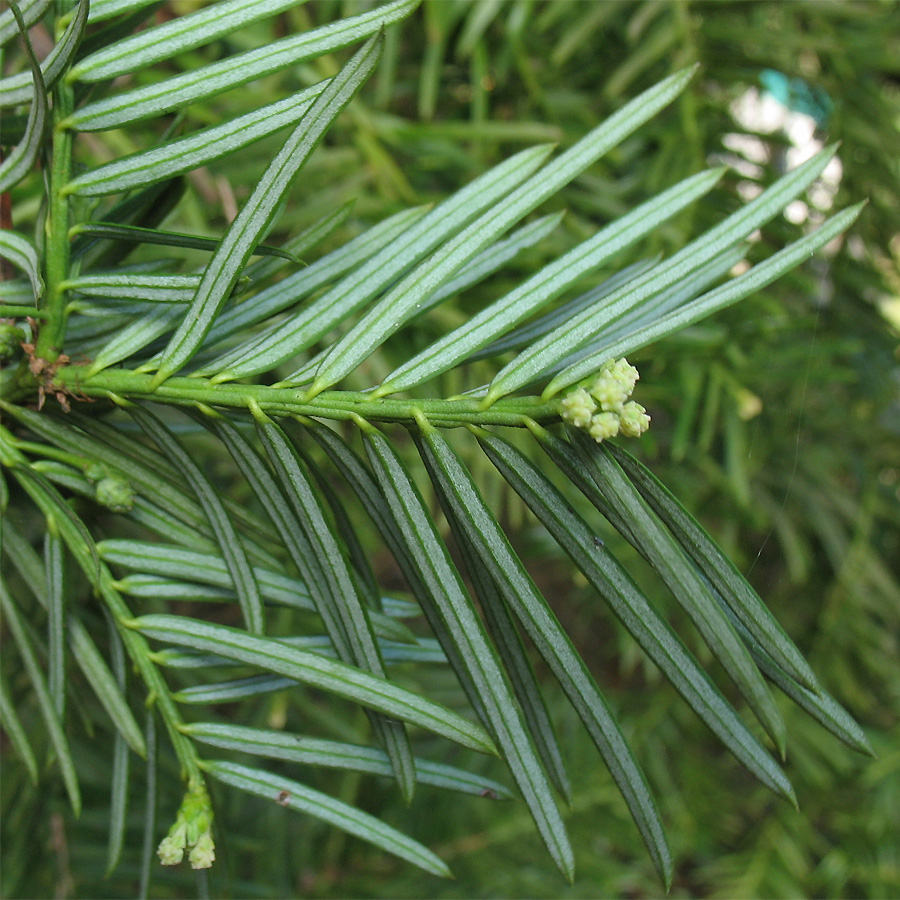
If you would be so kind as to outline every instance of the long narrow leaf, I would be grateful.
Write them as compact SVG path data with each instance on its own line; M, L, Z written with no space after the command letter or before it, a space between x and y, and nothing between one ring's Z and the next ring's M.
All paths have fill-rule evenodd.
M522 793L547 848L562 873L571 881L574 874L574 862L568 836L530 738L525 730L508 681L471 601L419 494L392 446L380 433L372 429L364 432L367 452L397 528L430 593L439 607L442 618L469 670L487 714L486 722L495 734L500 749Z
M625 627L692 708L737 758L767 787L793 801L793 791L784 773L764 750L668 624L645 599L625 571L542 472L523 454L507 442L480 430L476 435L485 452L509 484L520 496L598 591Z
M449 369L498 338L563 293L583 275L597 268L616 253L639 239L690 203L711 190L720 179L724 170L715 169L690 177L600 230L590 238L542 269L518 287L471 318L464 324L438 340L389 375L377 390L378 395L407 389Z
M497 374L491 384L486 402L490 403L538 377L558 360L586 343L611 323L647 298L675 283L749 235L780 212L788 202L810 185L821 173L834 154L836 148L827 148L780 179L755 199L685 247L675 255L634 282L624 286L607 299L601 307L588 309L565 323L521 353Z
M8 737L13 748L23 762L33 784L37 785L39 776L37 763L24 728L20 720L2 672L0 672L0 724Z
M50 91L74 57L83 36L87 21L90 0L79 0L70 21L61 37L41 63L42 76L46 90ZM0 105L8 107L33 101L35 95L32 73L22 72L0 80Z
M808 663L757 594L731 561L714 542L700 524L652 473L635 458L618 446L610 446L610 452L649 504L742 623L774 662L806 688L814 692L818 691L818 682Z
M119 731L138 755L145 756L143 740L125 699L117 689L113 678L98 649L80 621L70 616L67 623L67 635L73 658L94 690L98 698ZM28 542L14 530L6 529L3 535L3 543L8 556L38 601L46 607L47 601L43 589L43 569L38 555Z
M511 260L523 249L536 245L547 236L554 231L565 215L563 210L539 218L519 228L506 238L495 243L477 255L431 296L423 306L423 312L439 304L445 299L460 293L469 287L482 281L494 273Z
M373 709L406 720L480 752L494 752L493 744L482 728L440 705L424 699L387 681L345 664L293 648L280 641L256 637L238 629L215 625L181 616L149 615L134 620L129 625L149 637L218 654L336 694Z
M40 274L40 266L35 249L24 237L7 230L1 230L0 235L0 257L7 260L26 273L31 285L34 301L40 300L43 292L43 281Z
M323 622L326 630L342 659L348 663L354 661L345 623L340 615L321 566L316 559L310 539L272 473L258 453L234 425L223 418L214 420L209 425L226 447L277 530L283 543L307 587L308 594Z
M352 199L328 211L301 231L284 242L282 248L296 258L303 259L307 253L327 239L333 232L345 223L355 204L355 199ZM240 281L246 278L252 286L267 279L284 267L285 261L270 258L257 260L245 267ZM242 302L246 302L246 297Z
M90 12L90 23L104 21L119 15L146 7L158 2L158 0L92 0Z
M283 491L312 548L311 562L319 566L321 573L320 579L327 587L333 608L344 625L350 657L346 660L382 677L385 673L383 661L371 625L368 606L358 591L339 541L332 531L310 478L304 470L298 455L278 425L269 419L258 423L258 432ZM406 733L401 724L374 717L373 724L383 741L395 767L399 785L406 801L410 801L414 792L415 776L411 750Z
M55 709L42 672L40 664L16 605L7 593L5 585L0 582L0 603L6 624L16 645L35 694L36 700L52 746L56 754L62 777L73 810L76 816L80 814L81 804L80 790L73 760L67 739Z
M110 79L135 71L188 50L205 44L257 21L301 4L305 0L225 0L213 6L185 15L176 17L98 51L79 61L68 76L72 81L93 82Z
M624 337L613 340L600 350L570 367L552 380L545 393L549 396L577 382L598 368L606 361L644 346L650 342L673 333L760 290L803 261L849 227L865 205L861 203L842 211L834 216L814 232L801 238L741 275L654 322L638 329Z
M48 688L60 721L65 722L65 607L64 578L64 549L56 528L55 520L48 519L44 542L45 593L48 615Z
M185 304L159 304L120 330L113 338L107 340L91 362L85 374L86 377L91 377L104 369L130 358L174 328L176 323L183 318L186 308Z
M320 819L410 862L429 873L450 878L450 871L442 861L426 848L370 815L292 780L270 774L265 771L222 761L211 761L204 765L211 776L224 783Z
M785 732L783 721L765 684L751 657L704 582L671 535L654 516L607 450L589 438L570 432L570 445L544 432L538 436L543 449L640 553L645 556L693 622L716 657L726 670L780 751L784 756Z
M368 229L357 237L299 271L234 307L224 311L212 327L207 342L213 344L235 334L245 334L250 327L296 304L321 287L336 280L362 263L396 238L413 223L427 213L429 207L422 206L402 211ZM276 323L236 351L199 368L198 373L227 371L230 362L249 352L249 348L264 345L282 326Z
M182 367L197 351L225 299L231 291L256 242L272 223L282 197L333 121L362 85L380 57L383 35L374 37L344 66L315 101L258 182L250 197L233 222L204 273L202 282L187 314L163 354L154 382L158 384Z
M110 821L107 854L106 876L117 867L124 846L129 782L129 755L128 744L120 732L115 737L113 752L112 779L110 806ZM126 673L124 649L120 637L111 622L110 634L115 683L118 692L124 692L126 685ZM142 746L144 746L143 735L137 731Z
M375 10L299 35L292 35L267 46L252 50L160 82L121 93L111 98L95 101L75 112L62 124L79 131L94 131L114 128L183 107L194 101L209 97L293 65L367 38L385 26L408 16L418 4L419 0L396 0Z
M127 155L77 176L64 187L65 193L83 196L105 195L157 183L192 170L236 151L299 121L329 82L324 81L294 95L219 125L210 127L150 149Z
M110 670L93 640L83 624L77 619L70 617L68 621L69 640L73 656L117 730L132 750L142 758L146 758L146 749L143 735L113 674Z
M523 248L532 246L550 234L562 218L563 212L545 216L520 228L509 237L492 245L474 258L427 300L421 306L418 312L419 316L425 315L429 310L451 296L462 291L492 274L515 256ZM280 381L281 385L295 384L302 385L312 381L324 355L324 351L310 359L299 368Z
M157 773L158 767L155 710L150 708L146 714L145 737L147 752L146 781L144 820L144 833L142 846L140 883L138 896L143 900L148 897L148 891L152 861L157 859L154 848L157 796Z
M308 347L375 297L385 288L395 283L398 278L480 213L492 206L536 171L551 150L545 146L523 151L478 177L461 190L434 208L397 238L312 304L292 318L279 330L251 346L255 351L241 356L236 351L219 364L234 377L242 377L270 369Z
M524 642L508 609L462 527L447 506L441 503L460 551L466 573L473 586L483 614L487 632L494 643L522 712L526 728L533 740L538 754L553 785L564 800L571 805L571 787L547 707L533 668L528 658Z
M539 437L542 448L623 536L647 559L694 624L716 657L723 666L783 756L785 747L784 723L765 684L749 653L703 581L670 534L655 517L605 448L589 439L583 442L578 434L570 433L570 445L545 432L540 432Z
M211 238L132 225L126 223L104 222L93 221L77 224L70 229L70 236L95 239L102 238L107 240L204 250L215 252L219 250L222 242ZM279 248L258 243L249 254L268 255L284 258L297 263L294 256Z
M197 465L158 418L146 409L134 405L130 410L131 414L190 485L212 528L228 566L248 630L258 635L264 632L264 612L255 578L240 538L215 488Z
M48 518L54 518L59 528L63 525L62 518L68 523L79 536L79 542L89 553L95 570L100 566L94 543L83 521L73 512L59 493L48 480L32 467L23 464L13 469L14 475L19 483L38 505Z
M245 335L250 327L299 302L322 286L338 279L395 239L407 227L428 212L428 207L421 206L405 210L384 220L302 270L269 287L235 307L225 310L210 329L207 344L212 345L233 335ZM198 367L196 374L214 374L219 381L230 378L230 364L266 346L283 327L281 321L276 323L222 356Z
M248 697L261 695L290 688L296 688L299 683L296 679L270 675L261 675L223 682L202 684L180 690L172 695L177 703L193 705L218 705L242 700ZM161 655L169 651L160 651Z
M51 4L52 0L20 0L17 4L11 5L10 8L0 14L0 45L4 44L39 20Z
M480 251L575 177L671 101L686 85L694 70L685 70L667 78L632 101L555 160L546 165L514 192L466 228L405 278L373 308L330 350L318 372L311 391L314 395L335 383L351 371L416 312L418 306Z
M178 579L188 579L224 588L232 585L228 565L223 556L200 552L173 545L118 539L108 539L96 545L101 558L110 563L121 565L138 572ZM262 596L271 601L301 609L314 610L315 606L306 585L300 580L259 567L253 567L253 573Z
M231 725L207 723L193 723L184 727L184 732L195 739L212 746L306 765L352 770L390 777L393 773L390 761L384 752L374 748L334 741L312 738L281 732ZM423 783L465 793L506 799L512 797L507 788L496 781L450 766L415 758L416 779Z
M394 520L389 507L373 474L361 459L347 445L342 439L326 426L307 420L304 424L342 474L359 498L363 507L371 518L402 571L405 581L416 597L426 599L419 607L445 654L474 711L483 723L489 720L478 689L470 673L465 657L456 644L451 632L445 624L436 603L430 597L428 587Z
M551 331L565 321L608 296L624 284L639 277L649 270L655 262L648 260L634 263L612 275L595 288L568 301L541 316L533 321L519 327L468 357L468 362L497 355L510 350L521 350Z
M625 799L664 883L668 888L672 877L672 862L658 810L649 786L624 737L608 704L587 667L510 545L477 489L469 473L438 432L426 427L416 440L435 487L467 544L485 568L511 611L519 620L583 721Z
M193 274L171 274L167 275L134 273L121 274L105 273L93 273L67 280L62 286L65 290L95 297L104 297L127 300L164 303L187 302L192 299L200 283L201 276Z
M386 664L411 662L446 664L446 658L436 640L426 638L412 643L380 640L378 646ZM190 669L201 668L234 667L235 663L227 658L195 651L170 649L160 651L153 654L154 661L168 668ZM326 635L305 635L292 637L280 638L286 644L331 658L338 658L330 638Z
M8 12L14 15L32 72L33 88L33 98L24 134L21 140L0 164L0 193L7 191L24 177L33 166L44 141L44 133L49 112L48 96L40 65L36 57L27 32L27 24L16 4L12 4Z

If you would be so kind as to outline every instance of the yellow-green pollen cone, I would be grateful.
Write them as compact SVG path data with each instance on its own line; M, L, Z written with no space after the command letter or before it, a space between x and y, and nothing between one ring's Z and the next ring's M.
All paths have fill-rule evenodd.
M570 392L560 403L562 418L574 426L585 430L599 443L618 434L629 437L638 437L649 428L650 418L643 406L629 399L640 376L637 369L623 358L605 363L590 385L579 387Z
M176 865L182 861L185 850L189 850L189 861L193 869L210 868L215 859L214 844L211 833L213 815L209 796L202 782L192 781L183 800L175 821L168 834L159 845L157 852L163 865Z

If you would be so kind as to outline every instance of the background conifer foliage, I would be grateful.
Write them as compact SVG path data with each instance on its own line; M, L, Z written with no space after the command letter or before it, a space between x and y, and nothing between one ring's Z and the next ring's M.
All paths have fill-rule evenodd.
M900 891L897 623L900 577L897 364L900 204L897 4L479 2L11 0L0 9L2 142L0 502L3 506L0 691L4 896L117 897L432 896L888 896Z

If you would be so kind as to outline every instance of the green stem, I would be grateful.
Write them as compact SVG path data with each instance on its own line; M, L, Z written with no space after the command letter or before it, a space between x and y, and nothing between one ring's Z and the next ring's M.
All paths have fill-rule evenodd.
M484 410L480 399L462 397L455 399L397 399L390 397L372 399L370 394L328 390L308 400L303 390L236 383L213 383L206 379L190 377L172 377L153 389L151 385L153 375L109 368L84 380L84 367L68 366L59 369L52 383L53 390L67 390L74 397L105 398L120 400L146 399L173 405L246 408L257 407L266 413L276 416L306 415L338 420L351 420L358 417L373 421L413 424L421 414L434 424L443 427L474 425L502 425L524 427L527 420L554 421L559 417L559 403L531 396L503 398Z
M61 355L65 331L67 292L62 285L69 274L70 250L69 227L69 198L63 191L71 176L73 133L59 124L73 111L73 96L71 87L62 78L54 90L54 128L49 192L50 210L47 222L45 285L45 293L42 305L47 320L42 325L36 341L35 356L53 362Z

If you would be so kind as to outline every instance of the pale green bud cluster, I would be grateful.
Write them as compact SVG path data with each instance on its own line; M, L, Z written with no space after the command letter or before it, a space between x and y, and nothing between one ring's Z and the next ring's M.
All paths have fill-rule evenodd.
M650 418L643 406L629 399L640 376L636 368L623 358L606 363L589 386L576 388L561 401L563 419L575 426L584 429L599 443L620 434L629 437L638 437L649 428Z
M130 483L120 472L100 463L92 463L85 468L85 476L94 483L94 499L100 504L117 513L129 512L133 507L135 499L135 491Z
M192 782L179 810L175 822L159 846L157 852L163 865L176 865L182 861L185 850L189 850L189 861L193 869L210 868L215 859L214 844L211 833L213 815L209 797L204 785L199 782Z

